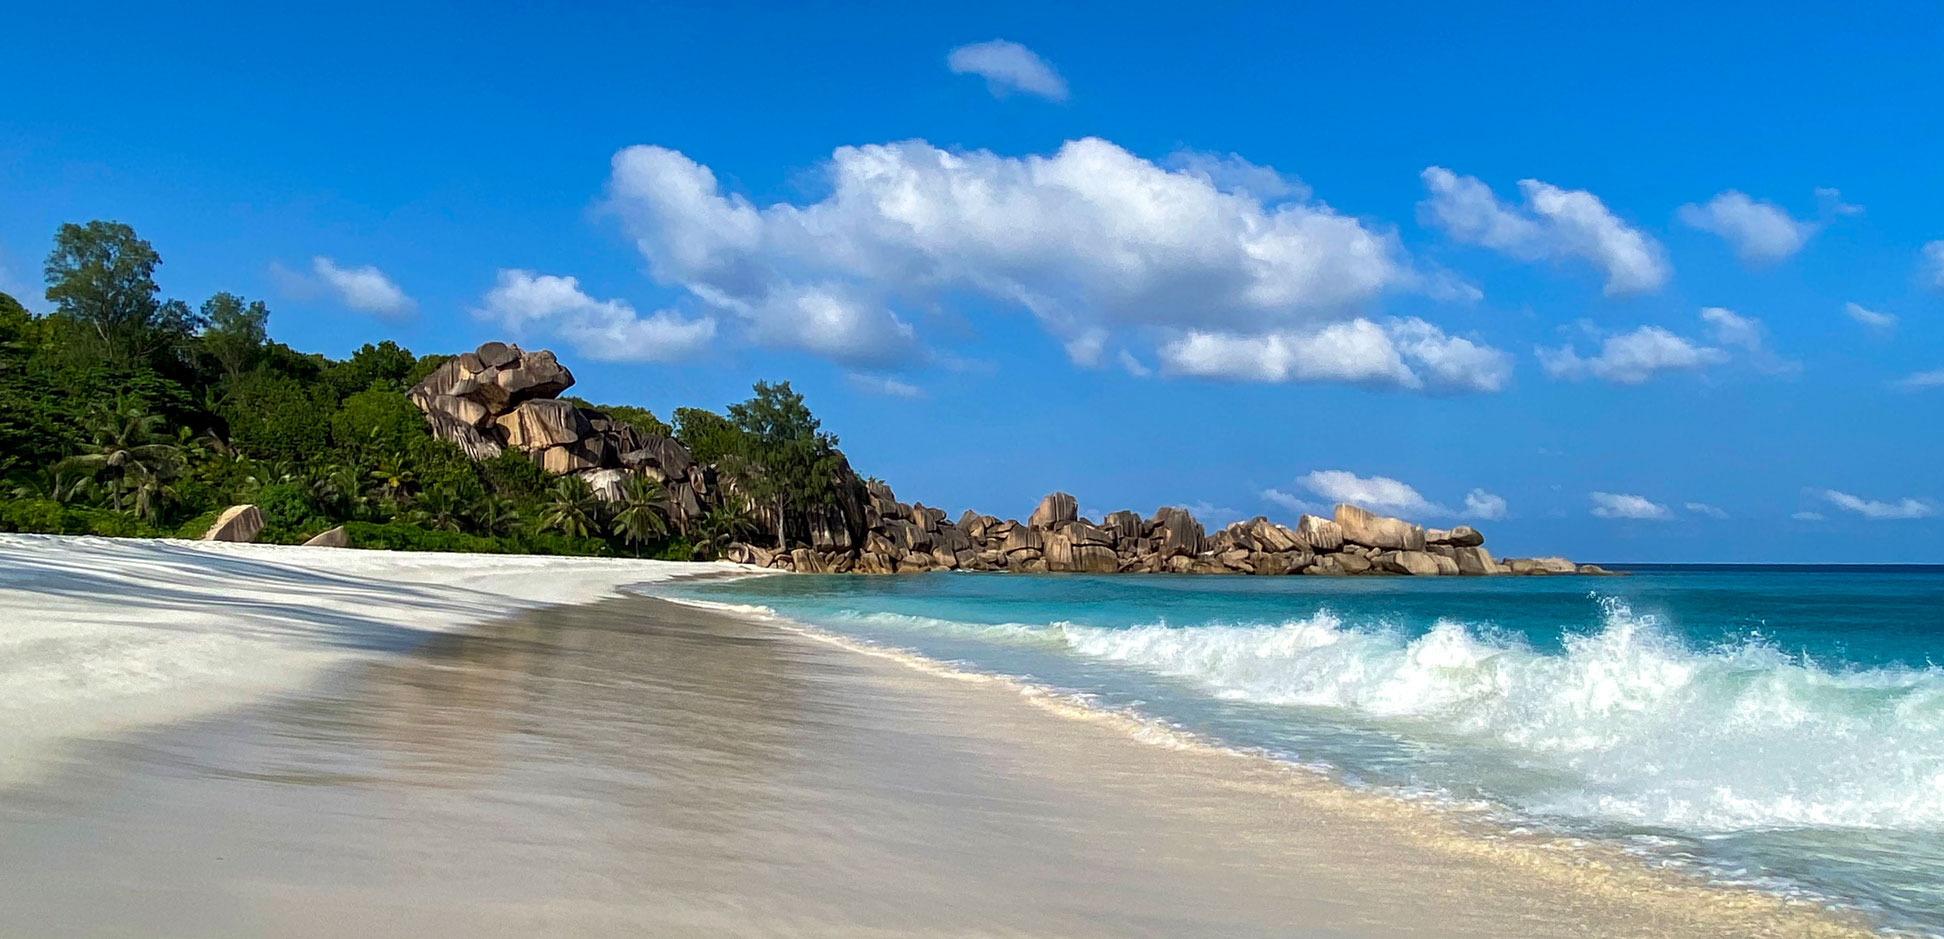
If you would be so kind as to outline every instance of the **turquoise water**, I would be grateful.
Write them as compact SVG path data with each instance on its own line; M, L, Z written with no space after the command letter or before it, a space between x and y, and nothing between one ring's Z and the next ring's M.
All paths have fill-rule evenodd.
M1218 741L1324 769L1349 783L1477 806L1507 821L1618 841L1654 861L1700 871L1718 880L1814 897L1871 912L1889 929L1944 936L1944 666L1944 567L1885 570L1645 569L1623 578L1342 579L938 574L912 577L782 576L662 588L675 596L765 607L789 619L991 673L1011 675L1155 718Z

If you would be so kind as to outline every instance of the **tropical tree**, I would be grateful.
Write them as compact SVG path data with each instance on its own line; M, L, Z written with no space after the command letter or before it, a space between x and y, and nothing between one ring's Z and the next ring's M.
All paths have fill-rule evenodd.
M223 374L227 388L233 390L244 374L257 363L267 339L267 320L270 313L262 301L249 301L228 292L218 292L202 305L201 312L205 325L200 337L201 346L215 359Z
M624 484L611 523L610 532L634 548L638 558L641 545L649 540L666 535L668 528L666 513L666 493L660 482L645 474L630 475Z
M56 315L73 326L82 344L94 350L100 360L119 367L139 364L166 348L187 342L200 321L183 303L161 301L153 275L161 261L159 255L126 224L94 220L84 225L64 224L57 230L54 249L45 262L46 298L56 305Z
M718 557L730 544L751 539L762 531L755 518L752 507L747 499L738 493L722 492L717 503L709 507L705 514L692 525L691 534L695 539L694 546L697 557Z
M89 417L85 425L90 440L82 445L82 452L57 464L56 470L79 469L91 477L108 492L112 507L118 511L123 510L125 497L131 486L143 477L173 478L179 465L180 451L162 435L163 417L150 413L137 402L126 398L118 398L112 406L98 407Z
M802 395L793 391L787 381L775 384L759 381L754 386L755 395L746 402L729 406L729 416L742 433L741 447L727 459L751 499L774 509L777 547L786 547L786 519L792 506L819 504L833 496L833 480L841 464L836 436L820 431L820 422L809 412Z
M416 481L416 472L403 454L393 453L380 459L377 467L371 470L368 475L373 482L373 490L379 498L395 508L401 505L408 497Z
M568 475L558 478L551 492L551 501L542 509L541 524L543 529L557 531L568 536L584 538L596 535L601 529L600 522L603 506L586 481L577 476Z
M521 516L509 499L487 493L470 508L469 516L474 526L484 534L495 536L509 535L516 527Z
M463 531L465 527L462 500L451 486L439 485L432 487L421 493L415 502L412 520L425 527L436 530Z

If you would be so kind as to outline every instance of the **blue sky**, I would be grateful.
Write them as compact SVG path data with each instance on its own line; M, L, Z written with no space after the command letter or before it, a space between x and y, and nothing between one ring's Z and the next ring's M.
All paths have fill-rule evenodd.
M504 337L557 350L595 401L721 407L759 378L791 378L864 471L925 502L1023 516L1046 489L1071 490L1089 511L1188 503L1213 524L1261 513L1279 518L1347 494L1435 524L1473 520L1501 553L1563 552L1587 560L1944 561L1944 190L1935 167L1944 137L1944 16L1935 5L1640 5L1593 11L1519 3L1461 16L1425 5L1201 5L1190 7L983 4L968 8L585 5L576 10L342 4L325 11L46 4L13 11L0 73L0 287L39 309L38 266L58 223L104 217L130 222L164 254L164 290L195 301L221 288L268 300L276 339L335 355L387 336L423 353Z

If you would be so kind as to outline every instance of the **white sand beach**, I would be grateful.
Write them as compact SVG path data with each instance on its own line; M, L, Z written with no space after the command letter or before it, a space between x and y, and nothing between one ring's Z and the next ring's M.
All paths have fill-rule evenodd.
M730 567L0 536L0 755L11 776L0 804L0 934L44 936L1440 936L1848 936L1867 932L1807 906L1684 882L1613 857L1485 836L1431 810L1365 794L1271 761L1196 744L1003 681L726 613L617 594L617 586Z

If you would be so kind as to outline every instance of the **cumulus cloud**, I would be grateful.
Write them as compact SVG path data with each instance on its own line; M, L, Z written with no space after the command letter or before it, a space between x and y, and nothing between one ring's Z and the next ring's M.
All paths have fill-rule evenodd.
M1724 239L1744 261L1765 262L1780 260L1798 252L1819 227L1815 222L1797 220L1774 203L1756 200L1737 190L1726 190L1702 205L1688 204L1678 210L1678 219L1688 226L1712 233Z
M971 74L984 78L990 91L998 98L1014 92L1022 92L1058 102L1067 100L1069 93L1067 83L1052 66L1024 45L1001 39L959 46L948 52L947 66L955 74Z
M1641 384L1660 372L1698 370L1727 361L1727 355L1719 349L1701 345L1656 326L1642 326L1630 332L1606 336L1598 355L1582 358L1571 344L1551 350L1543 347L1536 350L1543 369L1550 377L1575 380L1591 377L1617 384Z
M411 315L416 309L416 301L405 293L394 281L375 266L341 267L331 258L319 256L313 258L312 268L316 283L350 309L385 317L402 317Z
M1873 520L1899 520L1923 518L1936 514L1936 507L1928 501L1907 497L1897 502L1889 503L1865 499L1851 494L1827 488L1821 493L1824 498L1837 507Z
M1898 320L1896 316L1866 308L1854 302L1850 302L1845 305L1845 313L1856 322L1874 331L1887 332L1895 328Z
M1505 499L1482 489L1474 489L1467 493L1460 514L1465 517L1490 521L1501 519L1506 515L1508 507Z
M1595 491L1589 494L1594 504L1591 514L1601 518L1643 520L1666 520L1672 518L1672 513L1666 506L1652 501L1642 496L1631 494L1620 494Z
M1490 390L1510 371L1501 353L1414 319L1379 325L1358 312L1388 289L1430 290L1432 279L1413 271L1394 234L1335 211L1285 180L1279 200L1264 201L1270 170L1229 160L1191 160L1171 170L1093 138L1068 142L1050 156L945 151L921 140L837 149L824 169L829 193L813 203L760 205L722 189L712 171L678 152L655 146L635 146L615 154L607 204L626 224L656 281L686 288L698 301L740 323L758 342L802 348L855 367L879 371L930 354L903 312L961 307L968 294L1028 312L1083 366L1122 364L1130 343L1153 344L1171 373L1265 380L1340 380L1432 389ZM1271 356L1239 357L1234 344L1276 338Z
M1660 243L1615 216L1598 197L1584 190L1566 190L1531 178L1518 183L1525 202L1521 207L1502 202L1486 184L1474 177L1464 176L1434 165L1421 174L1430 195L1420 206L1421 218L1459 242L1483 246L1524 261L1578 258L1595 265L1605 276L1605 291L1609 296L1658 290L1672 274Z
M716 333L716 320L706 317L687 319L665 309L643 317L626 300L597 300L581 290L576 277L537 274L528 270L502 269L495 286L486 293L476 315L520 334L539 331L565 339L583 356L609 362L673 362L691 358L708 347Z
M1433 325L1415 318L1380 324L1360 318L1304 331L1274 332L1254 335L1188 331L1157 349L1165 371L1177 375L1272 382L1338 381L1412 390L1426 389L1480 392L1499 391L1513 370L1508 356L1499 350L1459 337L1449 336Z
M1555 379L1578 380L1592 378L1616 384L1640 384L1663 372L1696 371L1731 361L1730 348L1749 366L1764 372L1780 374L1799 370L1799 363L1781 358L1769 345L1767 329L1760 320L1719 307L1701 309L1699 317L1712 334L1712 343L1681 336L1659 326L1645 325L1628 332L1604 335L1597 355L1582 356L1571 343L1557 348L1540 347L1535 350L1544 371Z
M1915 373L1893 383L1893 387L1901 391L1910 392L1922 391L1940 387L1944 387L1944 369L1939 369Z
M1944 240L1936 240L1925 244L1921 250L1920 257L1919 273L1922 283L1931 288L1944 291Z
M1849 217L1862 215L1866 209L1862 206L1845 202L1839 189L1831 187L1818 187L1813 191L1824 217L1840 216Z
M1688 502L1683 506L1687 511L1717 519L1725 519L1729 517L1726 511L1716 506L1699 502Z

